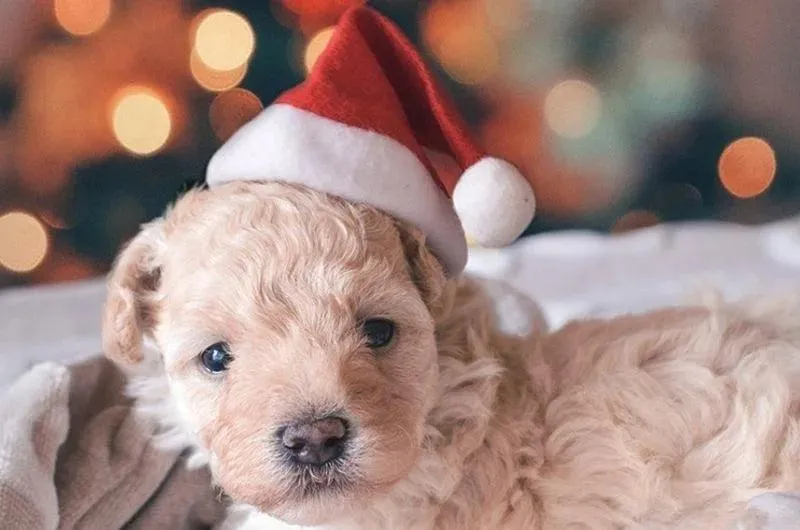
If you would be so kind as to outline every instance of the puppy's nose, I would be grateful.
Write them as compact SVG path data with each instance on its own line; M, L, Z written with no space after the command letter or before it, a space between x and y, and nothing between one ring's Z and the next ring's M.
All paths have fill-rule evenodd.
M342 455L347 435L347 423L343 419L336 417L329 417L315 421L296 423L285 428L281 435L282 445L295 461L301 464L319 466Z

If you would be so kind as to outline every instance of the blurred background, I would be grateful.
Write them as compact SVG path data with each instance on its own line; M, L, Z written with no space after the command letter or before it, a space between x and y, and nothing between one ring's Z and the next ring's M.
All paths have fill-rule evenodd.
M539 215L525 234L573 228L617 233L664 222L702 218L754 224L798 214L800 206L800 102L800 3L793 0L442 0L376 0L369 3L396 21L421 48L488 151L512 160L529 174L539 198ZM330 38L332 25L354 0L179 1L175 0L0 0L0 287L76 280L106 273L119 246L188 187L202 181L206 162L221 143L285 89L302 80Z

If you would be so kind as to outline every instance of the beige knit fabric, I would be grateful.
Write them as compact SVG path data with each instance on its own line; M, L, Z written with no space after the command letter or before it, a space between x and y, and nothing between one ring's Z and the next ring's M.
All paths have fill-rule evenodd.
M115 367L101 357L70 367L47 363L35 367L14 383L0 402L0 519L2 527L23 530L75 529L108 530L123 528L142 529L191 529L212 528L222 517L224 508L216 499L206 470L186 470L180 455L164 453L154 448L151 441L152 429L132 414L130 404L123 394L124 378Z

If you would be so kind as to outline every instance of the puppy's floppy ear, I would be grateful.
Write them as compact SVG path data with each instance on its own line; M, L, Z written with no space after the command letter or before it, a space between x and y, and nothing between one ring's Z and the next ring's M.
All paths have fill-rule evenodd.
M144 332L154 326L156 296L160 281L160 257L164 248L163 220L159 219L144 226L141 232L130 241L119 254L108 279L108 291L104 310L102 330L104 351L107 357L113 361L123 364L134 364L143 360L142 342Z
M446 279L443 266L426 245L424 234L418 229L405 225L398 224L398 229L402 246L410 275L421 294L423 300L431 311L440 298Z

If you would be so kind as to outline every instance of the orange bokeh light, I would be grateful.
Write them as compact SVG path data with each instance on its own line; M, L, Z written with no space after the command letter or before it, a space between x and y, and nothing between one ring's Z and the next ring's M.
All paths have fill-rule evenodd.
M46 229L40 221L32 215L21 211L13 211L0 216L0 265L13 272L20 273L26 273L32 271L40 265L47 254L49 246L49 237Z
M197 15L193 47L198 59L211 69L221 71L237 70L248 63L255 49L255 34L248 20L241 15L232 11L221 9L213 9Z
M124 90L116 97L112 109L111 121L114 134L121 145L129 151L138 155L150 155L161 149L169 139L172 129L172 118L165 102L158 94L146 88L140 87L132 87Z
M237 68L225 71L216 70L209 67L202 61L193 49L190 58L190 70L193 77L200 86L212 92L221 92L236 87L244 78L247 72L248 66L246 62Z
M314 65L327 46L333 35L334 31L333 26L320 31L311 38L306 46L304 54L304 65L307 73L311 71Z
M456 1L437 1L426 10L421 21L422 35L427 46L434 54L451 77L464 84L473 85L483 84L496 72L500 59L499 47L492 34L487 15L480 2L460 0Z
M616 221L611 230L612 233L619 234L653 226L659 224L660 220L656 214L652 212L644 210L634 210L625 214Z
M97 32L109 19L111 12L111 0L54 0L53 7L56 20L63 29L76 36L85 36Z
M272 9L279 20L286 25L296 27L305 35L310 35L337 22L343 13L353 6L366 3L365 0L277 0Z
M726 147L719 160L718 169L720 181L727 191L738 198L750 198L760 195L768 189L774 180L777 169L777 162L775 152L768 142L760 138L752 137L746 137L737 140Z
M340 15L349 8L356 5L365 3L365 0L281 0L281 4L287 9L300 16L312 16L319 17L323 16L334 17Z
M209 112L212 129L219 140L224 142L229 138L243 125L255 117L263 108L263 104L255 94L242 88L236 88L219 94L212 103Z

